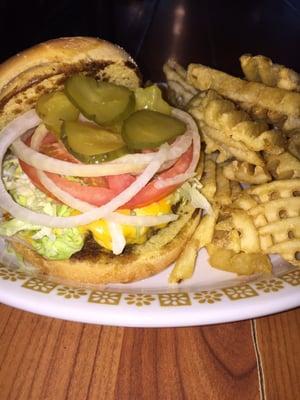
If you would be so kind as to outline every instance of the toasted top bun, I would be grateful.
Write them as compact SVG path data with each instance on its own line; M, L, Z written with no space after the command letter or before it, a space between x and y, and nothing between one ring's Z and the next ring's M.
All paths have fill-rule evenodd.
M35 46L11 58L0 66L0 129L21 113L33 108L41 95L62 88L65 80L71 75L78 72L85 73L98 79L112 82L132 88L137 88L141 84L138 68L130 56L121 48L101 39L86 37L74 37L52 40ZM23 244L13 243L15 250L40 272L56 277L64 281L72 281L91 284L124 282L128 282L142 279L158 273L172 263L177 258L194 231L199 221L199 212L189 205L181 207L180 218L166 227L160 230L142 245L136 245L126 248L124 254L116 256L103 250L93 241L82 250L68 260L60 261L52 261L45 259Z
M98 79L112 82L132 88L138 87L141 82L140 75L136 64L132 58L120 47L101 39L88 37L66 37L52 40L39 44L16 55L9 59L0 66L0 129L17 116L33 107L40 96L45 93L62 88L65 80L71 75L77 72L83 72Z

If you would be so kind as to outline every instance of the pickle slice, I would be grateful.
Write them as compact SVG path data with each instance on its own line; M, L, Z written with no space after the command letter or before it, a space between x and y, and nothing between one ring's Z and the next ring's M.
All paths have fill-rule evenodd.
M116 123L124 119L134 110L135 104L135 97L132 91L125 87L102 81L96 81L94 78L85 76L80 73L69 78L65 84L65 90L68 97L79 109L85 117L96 122L101 125L107 125Z
M162 98L162 94L160 88L156 85L152 85L145 88L139 88L135 89L136 110L144 109L148 109L160 112L169 115L171 114L171 106Z
M67 141L69 147L72 151L85 156L90 156L102 154L118 150L125 146L121 136L121 135L112 132L88 122L72 121L65 121L62 126L62 135Z
M125 155L129 153L129 149L125 146L113 151L101 154L89 155L91 156L81 154L76 152L72 151L66 142L65 140L64 143L67 148L74 156L76 158L86 164L99 164L103 162L111 161L115 159Z
M132 114L128 119L124 121L122 131L122 136L129 149L134 149L138 150L151 148L155 148L164 143L184 133L186 129L186 125L182 121L170 116L155 111L147 110L139 110Z
M79 110L73 105L65 94L61 91L55 92L43 95L38 99L36 106L36 111L39 116L43 121L47 128L53 132L58 136L60 135L61 127L63 121L74 121L78 119L79 115Z

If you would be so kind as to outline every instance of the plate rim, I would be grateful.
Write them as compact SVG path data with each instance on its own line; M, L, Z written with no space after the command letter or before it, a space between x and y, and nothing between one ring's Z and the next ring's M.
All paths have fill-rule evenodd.
M173 327L196 326L226 323L265 316L295 308L300 306L300 268L294 267L277 275L273 275L268 278L264 277L250 282L241 282L233 286L228 285L217 289L206 290L202 288L197 291L188 288L173 290L164 290L153 293L144 292L138 289L132 290L109 288L96 289L92 288L67 286L62 283L53 282L49 277L38 277L0 264L0 302L19 309L48 317L84 323L128 327ZM118 300L117 304L86 301L94 294L114 294ZM239 289L244 286L253 290L257 293L244 297L231 299L228 290L235 287ZM30 288L29 282L37 283L39 279L43 284L49 283L50 287L48 294L38 290ZM76 298L66 297L73 291L82 290L86 293ZM177 299L179 303L174 306L169 301L173 298ZM137 305L136 302L139 295L143 304ZM289 278L295 279L296 284L288 283ZM163 305L164 298L169 304ZM223 298L218 300L217 294ZM181 305L179 299L184 299ZM19 278L15 275L19 273ZM215 292L214 297L211 292Z

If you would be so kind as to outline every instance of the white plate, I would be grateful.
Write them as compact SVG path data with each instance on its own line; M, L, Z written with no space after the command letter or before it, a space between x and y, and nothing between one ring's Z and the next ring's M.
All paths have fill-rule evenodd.
M220 271L212 268L208 265L206 252L202 251L198 257L196 270L192 279L176 287L168 286L167 281L171 267L155 277L127 285L112 285L94 288L88 287L73 287L69 285L60 284L46 277L37 277L21 271L13 267L7 259L3 260L4 265L0 265L0 302L24 310L47 316L82 322L120 326L143 327L172 327L201 325L228 322L268 315L273 313L290 309L300 305L300 269L291 266L278 258L273 259L274 269L274 275L248 278L238 278L233 274ZM5 253L0 249L0 255Z

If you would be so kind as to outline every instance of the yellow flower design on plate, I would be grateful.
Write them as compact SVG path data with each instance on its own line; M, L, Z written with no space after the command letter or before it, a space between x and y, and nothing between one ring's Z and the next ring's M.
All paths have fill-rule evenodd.
M258 296L258 293L249 285L242 285L238 286L234 286L222 289L224 293L228 296L230 300L239 300L248 298L256 296Z
M93 303L109 305L118 305L120 302L122 294L117 292L103 291L92 291L88 299L88 302Z
M293 286L299 286L300 284L300 269L298 269L280 276L280 278L289 284Z
M0 277L4 280L8 280L14 282L15 282L18 280L25 280L27 277L26 273L18 270L19 269L9 269L1 265L0 266Z
M164 307L177 306L189 306L191 305L191 301L189 295L186 293L164 293L158 295L160 304L160 306Z
M210 291L203 291L195 293L194 294L193 298L199 302L201 304L205 303L212 304L214 303L223 300L220 298L224 295L221 292L214 290Z
M56 283L39 278L32 278L28 280L22 285L22 287L35 291L46 294L50 293L57 285Z
M150 305L155 299L152 295L148 294L143 294L140 293L136 294L129 294L125 297L125 301L130 305L135 305L138 307L140 307L144 305Z
M58 296L62 296L67 299L78 299L82 296L84 296L88 294L89 293L85 290L81 288L77 288L64 286L65 287L59 287L57 290L57 294Z
M264 280L257 283L255 285L258 290L261 290L266 293L275 292L276 292L284 288L284 285L283 281L276 279L272 279L270 280Z

